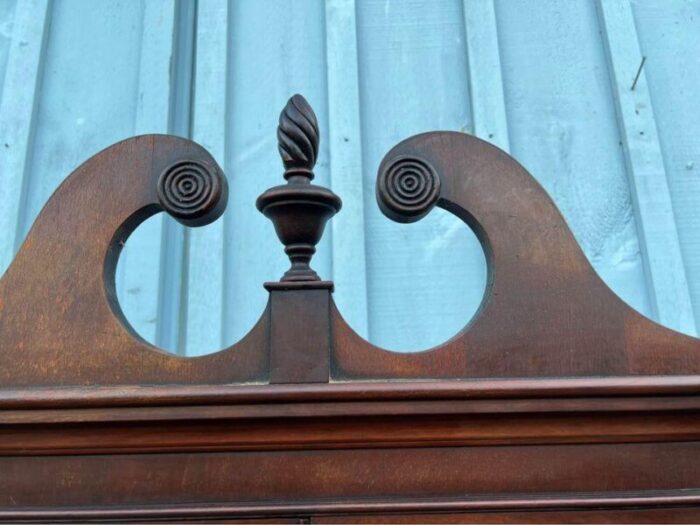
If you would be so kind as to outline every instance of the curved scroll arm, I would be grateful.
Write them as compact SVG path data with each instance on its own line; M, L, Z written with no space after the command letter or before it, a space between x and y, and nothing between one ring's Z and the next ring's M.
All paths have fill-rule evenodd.
M188 140L166 135L147 135L126 140L103 150L76 169L54 194L40 214L11 266L0 281L0 385L9 386L72 384L128 384L249 381L261 378L267 366L264 348L267 319L265 314L248 336L234 346L235 352L225 351L195 359L184 359L162 351L143 341L129 326L119 307L114 288L114 273L119 253L128 235L147 218L163 209L184 224L192 226L204 225L218 218L226 208L227 181L213 158L200 146Z
M677 333L651 322L623 303L595 273L551 199L531 175L510 156L488 143L462 133L438 132L417 135L400 143L389 152L380 165L377 186L378 204L387 216L400 222L412 222L424 216L437 205L461 218L476 233L486 253L489 276L485 298L475 318L453 339L430 351L407 355L383 351L362 340L347 326L336 310L334 314L334 374L340 378L416 377L506 377L700 373L700 340Z

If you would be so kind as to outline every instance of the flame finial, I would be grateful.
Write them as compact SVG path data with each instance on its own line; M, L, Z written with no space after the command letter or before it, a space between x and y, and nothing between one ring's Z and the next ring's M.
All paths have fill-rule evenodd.
M291 267L284 275L279 283L266 283L267 289L294 288L332 288L332 283L322 281L309 264L324 230L327 220L340 210L342 204L340 198L329 189L311 184L314 175L312 171L317 159L319 146L319 132L316 116L307 101L299 94L290 98L280 116L277 133L279 150L285 169L284 176L288 184L267 189L257 200L256 207L273 222L278 237L285 246L285 253L290 257Z
M319 131L316 117L311 107L303 96L296 94L289 99L280 115L279 124L277 131L278 147L286 172L307 173L313 178L312 170L318 157L319 141Z

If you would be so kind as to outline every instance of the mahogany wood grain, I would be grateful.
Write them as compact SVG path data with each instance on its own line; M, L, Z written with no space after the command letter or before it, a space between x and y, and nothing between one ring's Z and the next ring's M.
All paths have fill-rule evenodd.
M501 512L445 513L421 514L347 515L336 515L313 517L311 524L343 524L347 523L370 524L392 523L397 524L525 524L546 524L611 523L639 524L652 523L683 523L692 524L697 523L698 513L696 509L685 507L671 507L667 508L647 510L634 509L600 510L557 511Z
M265 380L267 372L266 342L268 326L265 313L249 334L229 351L194 359L175 356L146 343L130 328L119 307L114 289L114 273L119 252L129 234L144 220L164 207L158 196L158 179L170 168L184 162L194 162L213 167L217 164L204 149L189 141L171 136L149 135L123 141L99 153L78 168L58 189L40 214L11 266L0 281L0 320L1 348L0 385L4 387L62 385L99 385L248 382Z
M403 222L416 220L438 205L465 221L477 235L486 253L489 274L486 295L478 312L465 329L443 345L424 352L404 354L379 349L362 340L343 320L340 312L333 308L334 336L333 377L345 380L392 378L461 378L681 374L700 373L700 340L677 333L648 320L621 301L595 273L551 199L533 177L504 152L486 142L461 133L437 132L417 135L400 143L387 154L379 167L379 179L389 179L377 188L379 202L395 202L401 174L392 176L401 165L408 163L405 178L439 179L439 190L431 200L402 200L403 207L383 209L390 217ZM430 171L411 168L417 162L430 167Z
M700 412L683 411L678 414L661 414L616 412L608 414L524 414L496 416L492 414L372 416L273 416L268 420L233 417L224 413L207 419L195 414L192 421L176 417L165 419L146 413L130 420L96 421L76 415L72 421L66 420L47 422L5 421L0 431L0 456L22 456L64 454L100 454L113 453L231 451L343 449L348 448L400 448L587 443L618 443L700 441Z
M125 140L99 153L76 170L52 196L0 284L0 521L54 522L405 523L700 522L700 340L665 329L628 308L595 274L550 198L517 162L496 148L465 134L441 132L413 136L391 150L378 169L378 205L391 219L415 222L439 205L461 218L476 232L487 254L490 281L479 313L455 338L434 349L409 355L385 351L364 341L347 325L332 300L333 283L320 280L310 263L327 220L341 208L340 197L311 183L319 142L318 122L307 102L295 95L282 113L278 135L287 183L268 190L258 200L258 208L272 220L292 265L279 282L265 283L272 297L255 328L240 342L215 354L191 359L171 355L143 341L125 321L114 292L114 271L121 246L139 222L162 210L189 226L206 224L222 214L229 189L224 175L206 150L186 139L152 135Z
M330 290L324 289L292 290L271 290L270 297L271 336L270 341L270 383L327 383L329 379L329 356L330 318L329 314ZM295 337L289 337L289 333L295 333Z

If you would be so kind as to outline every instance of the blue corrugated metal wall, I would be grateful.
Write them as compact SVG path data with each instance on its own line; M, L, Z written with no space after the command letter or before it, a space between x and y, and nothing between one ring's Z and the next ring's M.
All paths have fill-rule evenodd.
M460 329L480 304L485 285L484 256L471 230L441 209L415 225L397 225L381 216L374 201L374 176L381 157L396 142L416 132L443 129L471 132L512 152L540 181L555 199L595 268L613 290L639 311L673 328L694 334L700 317L700 0L318 0L0 0L0 272L4 271L40 209L63 178L82 161L113 142L135 134L158 132L188 136L208 147L227 172L231 186L230 205L223 219L203 229L185 230L163 215L147 221L129 240L118 267L119 300L133 326L150 341L180 354L195 355L229 345L251 328L267 301L261 282L280 277L287 263L270 225L253 207L258 194L281 179L275 141L276 118L288 96L298 91L308 97L319 117L323 141L316 179L339 193L346 203L322 242L314 265L322 276L336 280L335 299L353 327L373 342L392 349L417 350L442 342Z

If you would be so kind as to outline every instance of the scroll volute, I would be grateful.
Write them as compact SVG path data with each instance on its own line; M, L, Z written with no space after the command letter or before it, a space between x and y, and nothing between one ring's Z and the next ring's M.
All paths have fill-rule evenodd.
M475 318L456 336L438 347L409 355L380 349L359 337L343 320L332 300L332 282L321 280L309 264L327 221L341 209L341 199L330 190L311 184L320 135L315 115L301 95L292 97L280 116L278 139L286 183L267 190L257 200L258 209L271 219L292 265L278 282L265 283L271 298L258 323L243 340L218 353L196 358L174 356L146 343L130 328L119 307L114 289L114 271L119 252L129 234L148 216L163 210L187 226L200 226L216 219L224 210L228 189L222 170L205 150L187 139L151 134L123 141L97 154L76 170L55 193L41 213L16 258L0 282L0 382L2 386L220 384L255 383L323 383L335 380L517 378L699 374L700 370L700 341L661 327L629 308L607 288L588 263L558 210L542 188L516 161L490 144L462 133L436 132L413 136L392 149L379 166L377 197L380 208L391 219L403 222L418 221L438 205L462 219L477 235L487 256L489 278L485 298ZM430 281L430 271L414 278Z
M319 136L316 118L307 102L299 95L292 97L280 116L278 138L287 184L272 188L259 197L258 208L272 220L293 265L280 281L266 284L272 295L256 326L241 341L214 354L193 358L172 355L146 342L134 331L121 311L115 292L115 267L124 242L140 223L162 210L186 226L204 226L221 216L225 207L229 188L220 166L202 147L186 139L162 135L147 135L125 140L98 153L73 172L44 207L10 268L0 281L0 387L212 384L329 382L330 281L321 281L309 264L327 220L341 208L341 199L330 190L311 184L318 151Z
M228 190L225 177L214 159L200 146L188 140L166 135L145 135L120 142L95 155L73 172L56 191L39 215L15 259L0 281L0 386L7 387L21 386L216 383L263 381L267 374L266 334L267 316L263 315L257 326L231 349L200 358L188 359L165 352L142 340L123 316L117 300L114 285L114 273L119 253L130 233L147 218L162 210L187 226L200 226L217 219L225 209Z
M460 333L436 348L409 354L391 352L368 345L349 328L336 309L333 315L333 375L339 379L498 378L700 374L700 341L665 328L644 317L620 300L595 273L550 197L529 173L505 152L475 137L455 132L431 132L412 137L395 146L380 163L376 189L379 207L392 221L411 222L421 219L436 205L458 216L475 232L486 254L488 270L486 294L476 315ZM415 278L430 281L430 270Z

